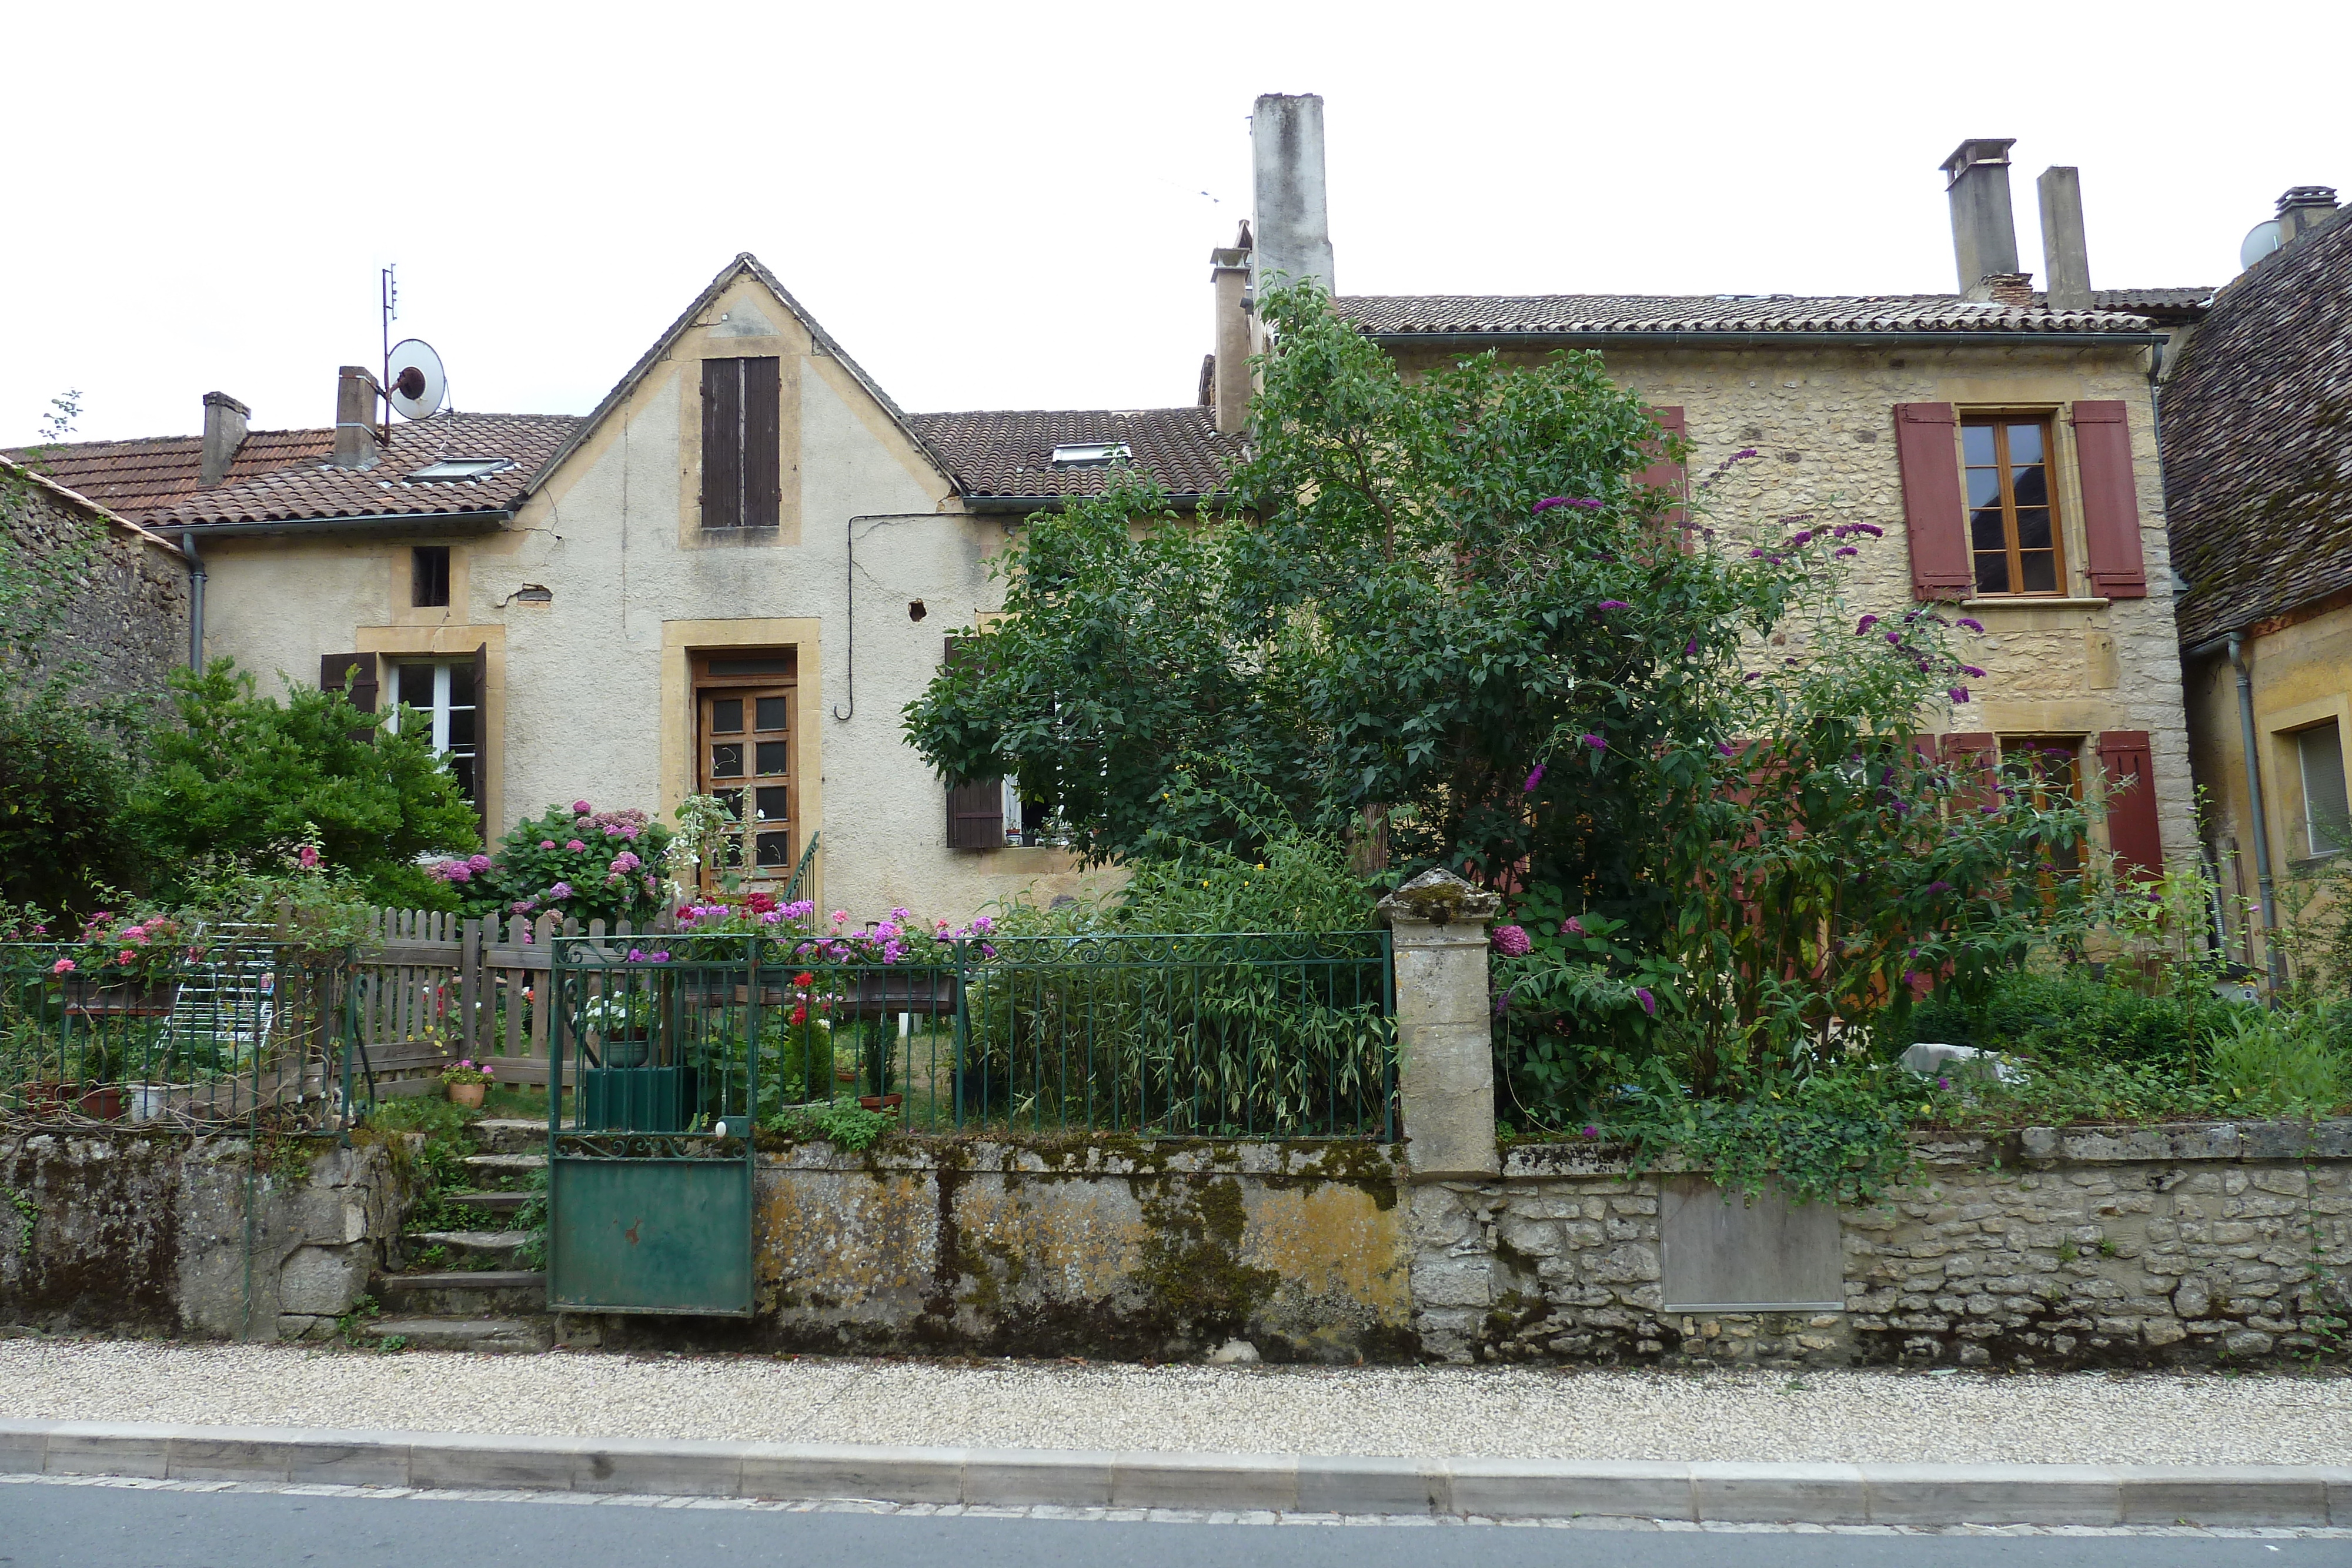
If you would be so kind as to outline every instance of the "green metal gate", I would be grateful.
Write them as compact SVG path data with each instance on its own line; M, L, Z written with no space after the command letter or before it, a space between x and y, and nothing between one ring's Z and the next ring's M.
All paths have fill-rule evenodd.
M753 1306L751 1114L758 1102L758 1040L763 992L757 983L758 939L645 936L557 937L551 949L550 1055L561 1067L550 1093L548 1298L550 1310L748 1316Z

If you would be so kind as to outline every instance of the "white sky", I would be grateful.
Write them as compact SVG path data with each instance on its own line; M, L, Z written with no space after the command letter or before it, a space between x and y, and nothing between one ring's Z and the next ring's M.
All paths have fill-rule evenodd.
M2011 135L2021 264L2042 274L2032 181L2050 162L2081 165L2095 286L2218 284L2235 273L2238 241L2290 183L2352 184L2352 128L2336 81L2352 26L2341 3L1933 5L1323 4L594 5L110 5L83 1L11 13L0 126L11 192L0 267L0 444L32 440L51 395L79 388L81 439L194 433L207 389L241 396L260 428L331 423L336 366L378 360L377 268L400 264L402 335L439 349L461 409L585 413L734 252L753 250L906 408L1153 406L1191 402L1210 329L1207 259L1248 209L1246 114L1260 91L1325 94L1336 267L1343 292L1918 292L1954 287L1940 159L1967 135Z

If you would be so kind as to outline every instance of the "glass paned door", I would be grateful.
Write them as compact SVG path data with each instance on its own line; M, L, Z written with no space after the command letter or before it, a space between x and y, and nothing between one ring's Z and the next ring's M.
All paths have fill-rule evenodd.
M764 685L703 688L698 694L699 789L723 801L739 824L748 821L749 831L730 846L726 868L754 880L788 879L794 866L795 785L792 765L796 687Z

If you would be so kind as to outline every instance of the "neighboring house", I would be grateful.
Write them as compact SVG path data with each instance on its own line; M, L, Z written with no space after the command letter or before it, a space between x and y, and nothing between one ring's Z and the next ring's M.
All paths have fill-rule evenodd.
M2275 234L2284 243L2217 293L2162 397L2166 463L2175 568L2185 580L2179 615L2195 779L2207 796L2206 841L2231 904L2261 911L2252 922L2229 914L2231 953L2250 964L2267 963L2262 929L2278 923L2276 883L2300 870L2318 868L2350 849L2344 743L2352 730L2352 222L2326 187L2296 187L2279 198Z
M161 695L172 672L190 663L190 561L175 545L21 461L0 456L0 518L5 518L8 551L26 563L73 559L72 552L88 546L92 554L75 569L76 583L63 602L27 607L31 612L52 612L56 620L33 668L36 676L68 670L76 692L89 696Z
M2016 759L2055 789L2077 794L2122 779L2101 836L2124 862L2145 872L2197 854L2152 385L2166 337L2189 322L2209 289L2091 290L2074 170L2053 169L2040 182L2053 291L2036 295L2017 265L2006 140L1973 140L1946 161L1960 292L1907 297L1338 296L1335 305L1412 372L1487 350L1528 365L1560 349L1598 350L1611 373L1691 442L1690 471L1703 476L1745 448L1757 453L1714 483L1710 508L1727 526L1791 515L1881 525L1886 536L1860 558L1853 610L1886 615L1925 602L1983 624L1982 639L1963 638L1988 675L1971 680L1942 745L1952 754ZM1254 254L1217 252L1222 346L1252 340L1238 285L1246 274L1331 277L1332 251L1323 213L1320 99L1259 99ZM1664 465L1653 481L1681 482Z

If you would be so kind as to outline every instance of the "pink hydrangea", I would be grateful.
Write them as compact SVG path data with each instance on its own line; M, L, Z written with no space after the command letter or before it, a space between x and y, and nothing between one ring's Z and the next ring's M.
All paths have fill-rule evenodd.
M78 967L72 958L60 958L51 967L51 973L60 975L74 972Z
M573 890L567 881L558 881L548 891L547 897L552 902L572 896Z
M592 814L593 809L589 801L583 800L574 800L572 808L576 815L587 816Z
M576 839L567 841L566 850L576 852L584 851L586 846L583 841Z
M1524 928L1517 925L1507 925L1496 927L1491 936L1492 945L1498 953L1507 957L1525 956L1531 951L1531 940Z
M542 850L552 850L556 847L553 840L541 840L540 846Z

